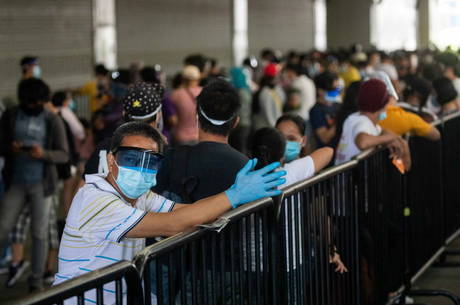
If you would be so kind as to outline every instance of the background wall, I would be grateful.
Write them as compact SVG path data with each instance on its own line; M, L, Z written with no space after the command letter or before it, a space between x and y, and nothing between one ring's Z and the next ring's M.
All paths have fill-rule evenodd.
M82 84L90 78L92 73L92 11L91 0L68 1L60 0L42 0L38 1L18 0L0 0L0 97L7 96L16 96L16 88L21 75L19 63L21 58L26 55L39 55L44 78L53 89Z
M132 60L141 60L146 64L152 65L159 62L170 74L181 68L183 58L189 54L199 52L217 58L224 65L229 65L231 61L231 2L227 0L195 0L191 1L179 0L116 0L116 9L117 40L118 50L118 66L127 67Z
M312 0L292 0L288 1L270 0L248 0L249 10L248 15L249 19L248 24L249 48L250 54L259 55L260 50L266 47L270 47L284 51L294 49L301 51L313 48L314 44L314 13Z
M371 24L370 14L371 0L327 0L327 42L328 48L347 47L351 46L354 43L361 43L365 49L370 46L371 32L370 26Z

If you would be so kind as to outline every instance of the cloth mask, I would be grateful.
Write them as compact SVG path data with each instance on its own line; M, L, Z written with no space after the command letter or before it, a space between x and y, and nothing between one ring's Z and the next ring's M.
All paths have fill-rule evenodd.
M387 118L387 114L384 110L384 112L381 112L379 115L378 120L381 121L386 119Z
M301 145L299 142L291 141L287 141L286 144L284 157L286 162L289 162L295 159L299 156L301 149Z
M128 168L126 167L118 166L118 176L116 182L120 189L127 198L133 199L137 199L145 193L151 188L156 185L156 177L157 171L151 169L150 172L144 172L137 169Z

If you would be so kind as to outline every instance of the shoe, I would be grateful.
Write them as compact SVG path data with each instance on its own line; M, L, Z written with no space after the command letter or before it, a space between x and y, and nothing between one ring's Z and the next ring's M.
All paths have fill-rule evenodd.
M9 268L9 273L8 278L6 282L6 287L12 287L19 279L24 273L26 271L30 264L28 261L22 260L18 265L11 264Z
M51 271L46 271L43 277L44 284L45 283L49 285L51 285L54 281L55 280L54 273Z

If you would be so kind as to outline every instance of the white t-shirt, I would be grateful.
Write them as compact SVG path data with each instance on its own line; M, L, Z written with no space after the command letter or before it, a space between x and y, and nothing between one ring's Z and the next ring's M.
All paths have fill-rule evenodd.
M301 105L300 109L293 112L299 115L305 120L309 120L309 115L311 108L315 105L316 101L316 88L313 81L309 78L304 75L302 75L292 82L292 87L300 91L301 99Z
M66 222L58 256L58 272L55 276L55 285L88 272L101 268L122 260L131 261L136 253L145 248L145 238L126 238L125 234L141 221L148 212L168 212L173 209L174 203L150 191L139 198L134 207L123 199L113 187L105 180L103 175L95 174L85 176L86 183L77 193L73 200ZM104 304L115 304L115 283L104 284ZM85 300L89 303L95 303L95 290L85 293ZM65 304L76 304L76 298L70 298ZM123 290L127 290L124 285Z
M356 145L355 140L359 133L365 133L369 135L376 136L380 135L382 130L380 126L375 124L366 116L358 112L356 112L349 116L345 121L343 126L343 130L339 144L337 148L336 155L335 164L337 165L349 161L353 157L362 152Z
M282 168L287 172L285 178L287 181L278 188L284 188L313 176L315 172L314 164L313 159L309 156L297 159L285 164Z

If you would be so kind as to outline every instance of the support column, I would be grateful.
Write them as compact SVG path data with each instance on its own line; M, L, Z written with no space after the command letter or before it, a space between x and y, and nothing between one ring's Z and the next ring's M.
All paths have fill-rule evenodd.
M430 0L418 0L417 3L417 47L422 49L424 48L428 48L430 44Z
M232 4L231 6L232 12L231 11L232 16L231 20L232 24L231 28L232 30L231 36L232 42L232 61L234 66L238 66L241 65L244 58L248 56L248 0L231 0Z
M372 0L327 0L327 44L329 48L348 47L354 43L358 43L362 44L364 48L368 48L371 44L371 18L370 13L372 4Z

